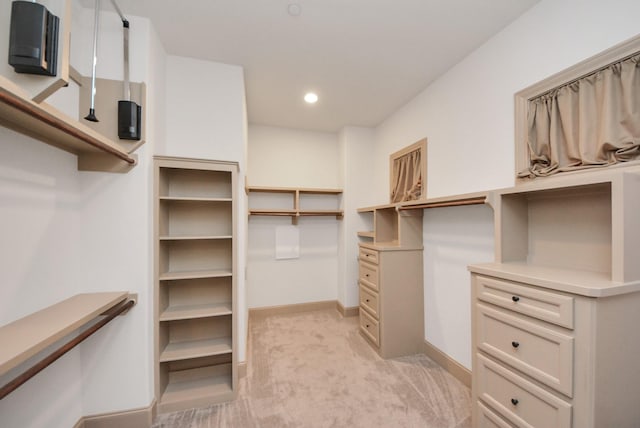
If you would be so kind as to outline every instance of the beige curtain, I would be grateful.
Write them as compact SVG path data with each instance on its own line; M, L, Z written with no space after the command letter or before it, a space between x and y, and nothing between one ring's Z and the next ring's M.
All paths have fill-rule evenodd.
M422 188L421 154L420 150L415 150L393 161L393 169L392 174L394 186L391 195L391 203L401 202L418 199L421 196Z
M530 167L519 173L519 177L548 176L559 172L586 168L601 167L640 158L640 53L570 84L558 88L540 97L530 100L528 112L528 143L530 154Z

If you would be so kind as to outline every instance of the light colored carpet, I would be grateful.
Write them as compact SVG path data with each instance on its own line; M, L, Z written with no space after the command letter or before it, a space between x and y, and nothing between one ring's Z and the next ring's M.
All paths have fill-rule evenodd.
M241 380L238 398L232 403L162 415L157 418L152 428L224 428L371 427L470 428L470 390L423 354L388 360L381 359L358 333L358 317L343 318L334 310L321 311L253 318L250 323L248 368L246 378Z

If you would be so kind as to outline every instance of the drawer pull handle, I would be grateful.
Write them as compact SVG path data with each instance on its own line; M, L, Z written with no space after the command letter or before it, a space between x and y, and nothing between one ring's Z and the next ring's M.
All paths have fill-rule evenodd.
M512 296L512 301L514 302L518 302L520 299L520 297L518 296Z
M512 341L511 343L513 347L514 348L518 348L520 344L518 344L520 343L516 341Z
M365 300L367 303L371 301L369 299L365 299Z
M519 402L519 400L514 398L512 398L511 401L512 405L516 406Z
M368 324L366 324L366 328L369 328L371 326Z
M369 274L365 274L365 277L369 278L367 277L371 276Z

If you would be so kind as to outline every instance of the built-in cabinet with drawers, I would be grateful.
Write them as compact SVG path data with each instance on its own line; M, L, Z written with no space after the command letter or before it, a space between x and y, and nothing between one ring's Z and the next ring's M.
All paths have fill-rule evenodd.
M374 224L374 230L368 234L358 234L367 240L360 243L359 254L359 303L360 331L383 359L422 352L424 344L423 279L422 222L422 211L398 211L395 205L386 205L359 209L360 213L371 216Z
M637 331L640 324L640 198L640 169L629 167L538 181L494 192L491 198L495 210L496 262L472 266L473 362L473 427L599 428L604 427L629 428L640 426L640 336Z
M235 248L235 206L237 163L178 158L155 157L155 258L156 262L155 295L155 393L159 412L163 413L197 407L203 407L235 398L237 388L237 354Z

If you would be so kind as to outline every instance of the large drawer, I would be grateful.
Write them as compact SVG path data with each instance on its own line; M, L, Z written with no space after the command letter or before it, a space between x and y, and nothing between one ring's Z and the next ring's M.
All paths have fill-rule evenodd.
M512 282L476 275L476 279L478 299L539 319L572 329L574 324L574 297L544 291Z
M513 426L504 420L491 410L484 405L479 401L477 401L478 413L477 411L478 419L477 428L513 428Z
M359 280L365 285L375 290L379 290L378 281L378 266L374 265L361 261L360 260L359 267Z
M376 346L379 346L379 326L378 321L373 318L365 311L359 311L360 321L360 329L366 337L372 341Z
M495 409L499 414L519 427L552 428L571 428L572 409L570 404L528 381L506 368L480 354L476 354L477 368L478 397Z
M571 397L573 392L573 367L574 339L570 336L532 323L511 315L507 311L497 310L482 304L477 304L477 318L476 328L478 348L514 367L531 377Z
M379 311L378 294L375 292L370 290L366 287L360 285L360 306L371 313L376 319L379 319Z
M360 260L364 260L370 263L377 264L378 264L378 251L367 248L361 247L359 249L359 258Z

